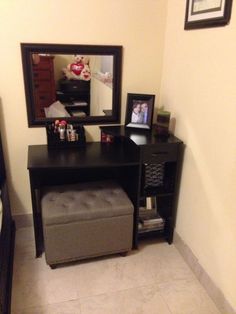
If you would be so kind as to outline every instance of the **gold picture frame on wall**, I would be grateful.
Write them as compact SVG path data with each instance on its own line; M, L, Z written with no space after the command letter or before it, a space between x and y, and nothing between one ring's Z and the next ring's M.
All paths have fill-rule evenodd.
M186 6L185 23L184 30L212 27L221 26L228 24L231 16L232 0L186 0Z

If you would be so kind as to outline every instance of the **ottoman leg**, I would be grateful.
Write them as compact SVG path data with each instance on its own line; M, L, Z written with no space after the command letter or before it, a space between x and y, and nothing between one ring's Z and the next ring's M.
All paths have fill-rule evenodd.
M53 264L54 265L49 265L51 269L56 269L57 267L57 265Z

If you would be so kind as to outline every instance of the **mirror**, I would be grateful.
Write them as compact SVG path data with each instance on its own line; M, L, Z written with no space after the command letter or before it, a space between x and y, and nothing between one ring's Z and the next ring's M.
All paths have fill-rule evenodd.
M68 121L85 124L97 124L120 123L120 117L121 74L122 52L122 46L76 45L50 44L39 44L21 43L21 49L26 101L27 107L28 123L29 127L38 126L44 126L46 122L52 122L56 119L60 119L64 118Z

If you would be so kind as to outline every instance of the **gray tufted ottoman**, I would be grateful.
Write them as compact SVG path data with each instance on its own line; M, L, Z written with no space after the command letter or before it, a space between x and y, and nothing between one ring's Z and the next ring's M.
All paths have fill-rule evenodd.
M59 263L115 253L129 251L132 247L133 223L133 206L127 195L118 184L112 181L81 183L73 185L68 185L49 187L44 189L41 201L44 238L46 262L51 266Z

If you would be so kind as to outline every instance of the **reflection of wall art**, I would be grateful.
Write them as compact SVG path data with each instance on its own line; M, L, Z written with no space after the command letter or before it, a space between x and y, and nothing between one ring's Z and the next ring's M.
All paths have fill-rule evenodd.
M127 99L126 118L125 123L126 127L138 128L145 129L151 129L152 124L153 110L154 105L155 95L141 94L134 94L128 93L127 95Z
M225 25L229 22L231 13L232 0L187 0L186 6L185 27L183 28L188 29L205 28Z

